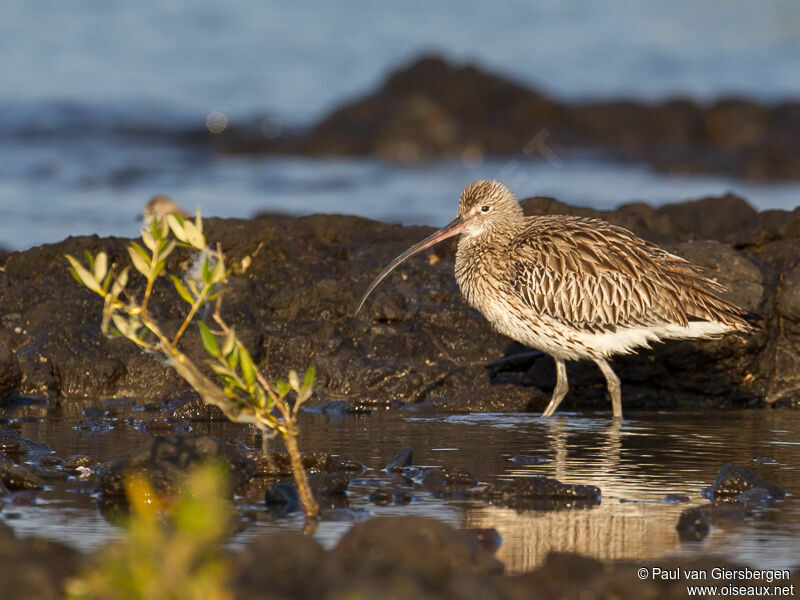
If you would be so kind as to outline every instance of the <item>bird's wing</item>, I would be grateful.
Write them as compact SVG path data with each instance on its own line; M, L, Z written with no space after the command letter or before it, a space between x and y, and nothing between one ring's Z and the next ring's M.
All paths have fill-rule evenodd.
M615 331L617 327L645 326L661 323L686 325L689 319L677 274L690 280L702 280L687 262L636 236L627 230L596 219L553 217L534 217L527 220L526 228L515 236L509 247L505 278L522 302L535 311L589 332Z

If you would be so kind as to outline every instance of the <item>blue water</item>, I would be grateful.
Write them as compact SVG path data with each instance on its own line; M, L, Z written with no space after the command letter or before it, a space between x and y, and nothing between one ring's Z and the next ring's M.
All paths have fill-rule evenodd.
M681 178L655 174L640 166L622 166L582 158L561 163L489 161L477 166L448 162L408 168L368 161L316 161L220 157L175 142L174 132L202 128L210 112L222 112L232 123L267 119L271 132L307 124L341 102L374 88L389 70L423 52L434 51L458 60L469 60L565 99L624 97L653 99L682 94L705 100L733 93L770 102L799 96L800 2L776 0L764 5L742 0L681 0L635 3L618 0L603 3L511 1L498 5L489 1L385 4L352 1L344 8L317 0L301 3L190 0L122 2L41 3L5 0L0 29L0 246L23 248L78 233L136 235L133 219L151 194L167 193L189 208L202 203L205 214L248 216L259 210L280 210L291 213L344 212L407 223L441 224L450 218L459 189L476 177L501 176L522 196L539 193L594 206L608 206L635 199L659 203L734 190L760 208L800 205L800 185L749 185L719 177Z

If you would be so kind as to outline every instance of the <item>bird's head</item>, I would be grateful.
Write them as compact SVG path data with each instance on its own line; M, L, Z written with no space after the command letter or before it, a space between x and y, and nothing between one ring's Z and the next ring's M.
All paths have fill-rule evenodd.
M462 233L470 237L478 235L499 224L512 222L522 217L522 210L512 192L504 185L495 181L483 180L474 182L465 188L460 197L458 216L447 225L413 246L394 259L372 282L363 296L355 312L358 313L369 295L388 274L408 258L443 240Z
M470 237L480 234L499 223L512 223L523 216L522 209L511 190L501 183L491 180L479 180L466 187L460 195L458 217L464 225L463 234Z

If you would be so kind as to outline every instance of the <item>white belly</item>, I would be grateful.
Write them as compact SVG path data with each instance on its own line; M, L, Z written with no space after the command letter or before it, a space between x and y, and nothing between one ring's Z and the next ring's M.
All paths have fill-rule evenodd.
M568 360L607 358L617 354L628 354L663 339L706 338L722 334L732 330L729 326L714 322L704 321L691 322L686 326L664 323L657 323L650 326L618 326L615 331L597 333L579 329L569 324L541 314L519 302L511 302L512 294L497 293L499 288L484 281L465 286L459 281L459 286L467 301L475 308L502 334L525 345L542 351L559 359Z

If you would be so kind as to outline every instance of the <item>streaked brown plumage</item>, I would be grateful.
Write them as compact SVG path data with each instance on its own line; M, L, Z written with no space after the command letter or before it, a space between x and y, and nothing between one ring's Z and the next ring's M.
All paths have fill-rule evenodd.
M701 275L697 267L626 230L597 219L562 216L525 217L512 192L496 181L477 181L466 188L461 194L457 219L397 257L371 284L355 312L381 280L405 259L450 236L461 234L455 260L455 278L468 303L480 311L498 331L520 342L550 354L556 361L557 381L551 401L542 415L550 417L568 391L565 360L593 359L605 376L615 418L622 417L620 383L606 359L616 354L627 354L661 339L709 337L732 331L750 331L742 310L716 294L724 288Z

